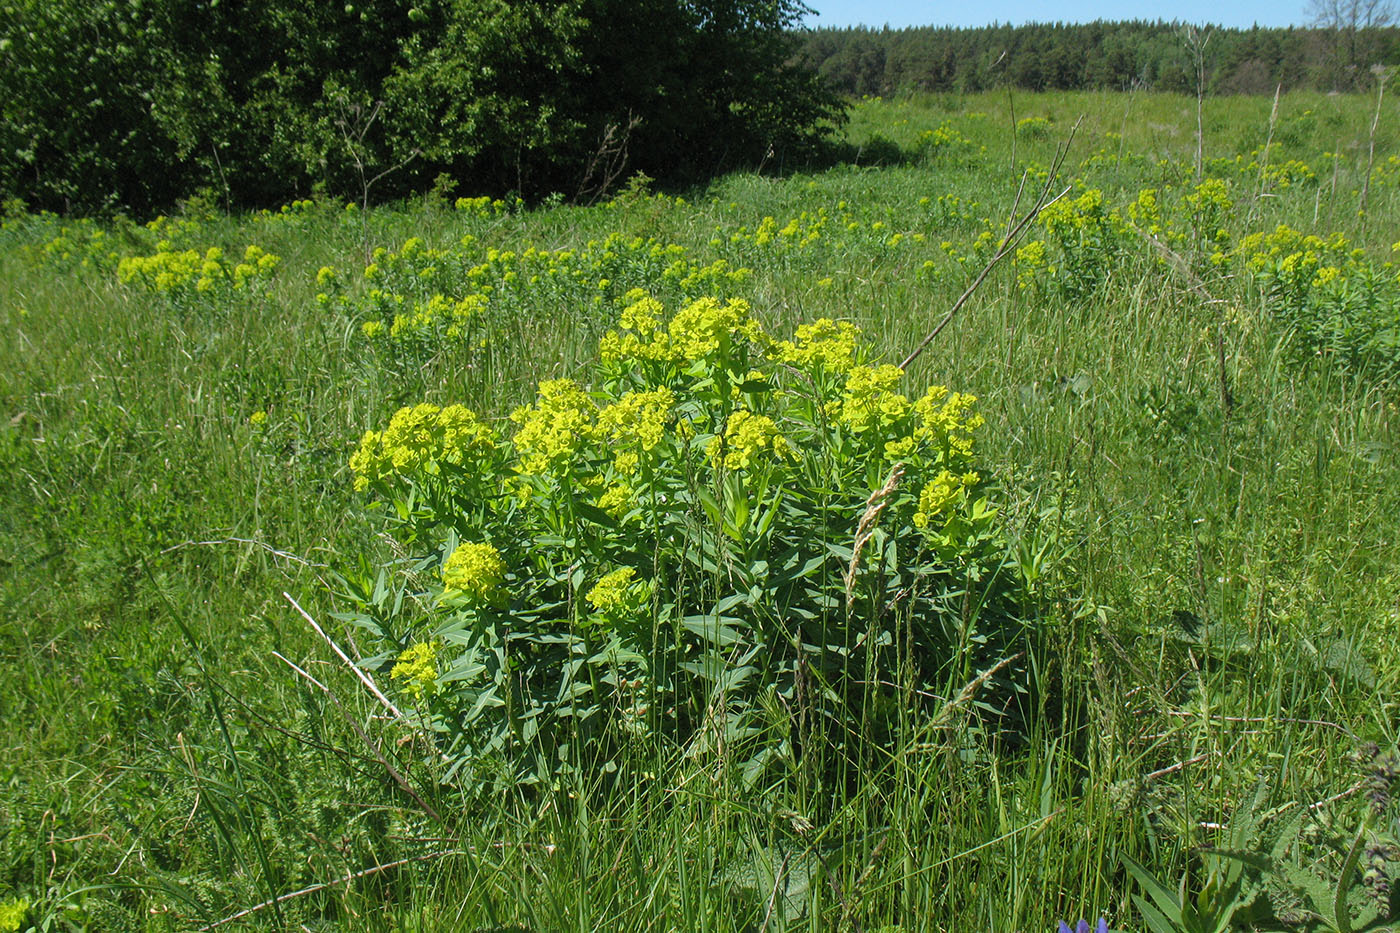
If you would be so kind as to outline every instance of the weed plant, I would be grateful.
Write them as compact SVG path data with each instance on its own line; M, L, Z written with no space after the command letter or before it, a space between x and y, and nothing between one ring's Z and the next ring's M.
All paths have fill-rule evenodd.
M0 239L0 561L0 922L19 929L195 929L250 910L222 929L1053 930L1060 917L1105 917L1114 929L1145 929L1146 876L1195 892L1243 875L1200 847L1253 846L1270 864L1256 925L1311 930L1323 922L1280 878L1371 879L1339 902L1358 917L1389 888L1389 750L1395 746L1400 497L1396 436L1395 127L1381 119L1365 212L1360 213L1373 101L1315 95L1262 99L1205 100L1204 177L1195 176L1195 100L1137 93L916 98L856 104L849 132L860 161L813 175L725 177L702 190L652 195L643 184L601 206L540 208L432 199L367 212L324 201L231 218L194 205L180 218L106 223L9 213ZM896 459L856 457L820 473L817 407L805 418L756 387L798 388L804 364L768 355L823 319L860 329L867 364L904 359L997 249L1024 175L1033 186L1081 113L1056 202L937 340L884 390L914 401L932 384L977 396L976 496L996 509L987 557L1015 581L1016 614L1036 632L863 667L858 691L813 675L797 693L802 647L765 634L759 607L722 601L745 588L705 563L705 546L743 547L723 523L761 521L786 477L754 492L755 469L812 472L830 495L797 539L806 562L832 543L815 596L791 595L788 608L846 603L839 567ZM660 676L650 733L628 731L625 699L642 668L588 664L629 622L591 617L672 605L680 640L628 642L677 664L694 661L719 629L683 625L720 603L753 649L738 734L704 727L715 688ZM743 303L745 325L767 336L727 389L717 374L599 357L599 339L639 334L636 288L660 303L656 327L699 299ZM478 623L489 613L532 621L536 668L482 660L548 700L532 733L503 706L476 711L514 737L498 748L472 746L469 655L501 650ZM598 427L608 407L663 387L673 392L662 441L648 449L638 419L617 422L662 476L697 470L704 482L663 487L617 466L627 444ZM404 408L462 442L489 432L495 473L476 473L452 456L395 461L381 439ZM588 411L565 497L558 463L519 469L545 443L522 436L558 390ZM574 669L610 742L538 769L527 754L593 727L559 722L582 704L558 690L580 629L589 652ZM870 554L930 547L914 513L931 475L912 462ZM507 524L460 484L490 476L533 502ZM771 420L747 466L723 442L739 409ZM539 549L544 524L568 503L591 521L586 534ZM695 498L673 514L603 499L624 482L643 504L689 489ZM529 578L531 604L499 602L496 586ZM882 741L842 742L851 721ZM357 665L342 663L297 606ZM676 599L689 573L699 611ZM833 402L851 387L830 373ZM634 509L652 531L627 531Z

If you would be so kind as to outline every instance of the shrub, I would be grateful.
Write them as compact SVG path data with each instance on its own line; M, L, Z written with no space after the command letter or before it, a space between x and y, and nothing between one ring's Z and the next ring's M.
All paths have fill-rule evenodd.
M370 663L390 673L454 766L509 760L517 780L545 781L562 767L607 760L632 741L660 741L693 754L725 747L747 762L746 779L815 750L814 733L838 756L889 735L971 670L978 656L1018 634L1018 579L1006 562L998 514L974 455L973 435L982 422L970 396L935 385L915 399L899 392L903 371L866 361L855 327L825 319L800 327L791 341L770 339L741 300L700 298L666 319L659 301L634 291L615 328L603 337L590 385L563 378L541 382L536 400L513 413L508 437L460 406L419 406L400 411L382 432L367 432L352 462L357 485L392 503L397 537L413 558L412 599L384 598L386 574L360 580L361 607L351 619L377 635L381 653Z

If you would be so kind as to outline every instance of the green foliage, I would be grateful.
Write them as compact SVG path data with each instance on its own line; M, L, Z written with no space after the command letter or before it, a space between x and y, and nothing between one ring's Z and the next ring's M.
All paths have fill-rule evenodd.
M1195 895L1188 895L1189 872L1173 892L1140 863L1124 855L1124 865L1147 896L1133 895L1140 912L1153 933L1219 933L1232 928L1327 931L1331 933L1358 933L1391 928L1397 907L1387 872L1397 847L1393 833L1377 829L1383 825L1397 772L1393 755L1378 755L1372 746L1366 783L1371 789L1371 802L1356 832L1340 836L1303 809L1284 818L1286 808L1265 812L1260 809L1268 788L1259 786L1252 801L1234 812L1226 845L1201 849L1204 879Z
M841 109L810 73L788 62L798 4L728 0L700 5L664 0L641 4L603 0L509 3L498 0L368 0L340 5L296 0L255 7L167 0L146 3L18 2L7 5L0 29L0 192L52 210L151 212L204 189L225 204L266 204L322 190L359 201L424 190L443 175L476 190L539 196L552 191L598 195L628 166L671 182L689 181L737 166L807 161Z
M1058 917L1107 917L1115 929L1143 929L1127 855L1200 915L1220 916L1232 858L1272 914L1233 913L1258 928L1320 929L1390 909L1393 812L1362 813L1394 765L1352 755L1368 739L1391 746L1400 655L1394 546L1400 506L1393 386L1380 367L1316 349L1288 314L1387 273L1398 203L1386 118L1379 129L1367 217L1356 213L1375 98L1283 95L1267 148L1272 98L1206 99L1204 191L1195 177L1195 112L1175 96L992 94L856 104L851 151L871 131L889 141L891 167L846 166L799 177L736 175L673 198L637 183L615 201L532 210L445 179L424 202L366 210L326 197L230 218L221 185L154 225L30 214L7 204L0 232L0 554L0 902L28 901L22 923L50 930L191 930L306 888L237 922L248 929L827 929L1053 929ZM863 552L899 559L864 565L846 624L847 559L816 543L853 544L871 487L890 475L884 454L822 470L818 498L798 435L811 429L803 364L757 364L789 398L741 387L738 402L655 359L599 363L596 346L642 286L672 314L704 295L741 299L775 336L823 318L859 325L869 361L903 358L962 292L1003 233L1024 168L1037 172L1079 112L1087 113L1058 185L1102 195L1044 241L1049 257L1077 249L1079 297L1007 263L990 276L892 393L942 383L979 395L974 468L997 511L991 545L1034 628L1025 657L1001 668L994 606L937 607L909 620L972 622L966 649L934 640L916 665L868 678L834 659L885 664L892 648L878 640L917 595L876 598L894 574L943 587L908 475ZM539 581L538 625L504 653L523 662L507 694L554 706L565 671L540 665L657 615L664 594L699 600L663 635L695 661L714 635L770 644L774 669L792 669L795 651L772 636L813 626L739 601L709 621L747 565L778 484L785 490L766 541L795 516L800 560L822 559L810 578L765 589L832 621L802 691L759 690L761 666L725 693L689 670L660 683L653 720L623 718L639 662L570 668L580 710L603 697L611 706L512 748L599 751L574 770L527 762L543 779L526 790L489 754L445 780L463 690L484 686L455 640L478 620L511 614L517 577ZM488 451L519 491L516 407L539 411L540 385L564 377L587 396L571 477L614 479L623 443L596 434L599 408L660 387L772 419L739 419L733 438L766 447L718 481L704 445L680 447L676 409L652 451L693 469L696 494L659 538L598 502L612 486L573 485L583 577L574 584L566 542L524 549L559 494L562 461L530 479L551 491L528 502L438 497ZM244 287L159 291L118 276L123 261L187 253L236 268L250 242L282 261ZM394 448L411 484L380 458L383 508L366 509L346 462L366 427L382 435L401 406ZM438 317L402 348L362 328L476 296L489 301L469 344ZM918 137L947 123L984 159L910 160ZM392 715L280 594L289 592L405 716ZM335 619L334 568L342 573L372 631ZM1278 775L1249 842L1238 836L1258 774ZM1036 114L1052 123L1049 139L1018 138L1013 167L1010 126ZM1339 913L1335 898L1359 827L1369 827ZM383 110L357 152L390 165L377 137ZM864 718L833 736L826 726L853 711ZM475 723L499 729L503 711L487 707ZM859 432L828 425L842 451ZM445 520L408 533L430 507ZM764 478L767 498L735 497ZM797 455L770 460L778 435ZM1338 333L1362 340L1366 315ZM658 554L681 572L651 575Z
M1016 569L972 456L973 398L935 386L914 402L896 389L904 374L894 366L867 366L853 326L824 320L800 327L793 342L768 339L739 300L697 299L664 322L662 305L637 289L602 344L589 387L567 379L541 382L537 402L513 413L514 437L500 440L461 406L404 408L383 431L366 433L352 462L358 485L388 496L403 525L397 536L431 568L442 553L441 584L412 594L410 605L437 606L422 618L354 619L376 635L408 697L425 703L424 714L453 764L482 768L499 755L522 778L546 780L554 769L612 760L621 746L660 739L699 754L730 748L746 760L744 781L752 786L770 767L829 756L863 758L865 742L883 743L930 691L971 674L980 657L1011 651L1022 635ZM898 678L908 685L899 703L875 687ZM849 736L811 747L813 733Z
M1400 376L1400 284L1390 263L1378 264L1339 233L1325 239L1281 225L1273 232L1252 234L1242 239L1235 254L1240 264L1251 273L1265 297L1266 305L1287 329L1295 359L1326 358L1344 368L1381 382L1390 382Z

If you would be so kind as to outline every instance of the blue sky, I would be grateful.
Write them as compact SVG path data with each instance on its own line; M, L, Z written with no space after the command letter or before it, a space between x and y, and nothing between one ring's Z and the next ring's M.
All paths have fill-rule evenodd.
M996 22L1018 24L1029 22L1090 22L1095 20L1158 19L1239 27L1299 25L1303 20L1304 0L1269 2L1262 0L1231 0L1227 2L1200 0L1146 0L1131 4L1101 0L1069 0L1055 4L1038 0L973 0L959 3L896 0L806 0L821 15L807 19L810 26L889 26L896 28L921 25L980 26Z

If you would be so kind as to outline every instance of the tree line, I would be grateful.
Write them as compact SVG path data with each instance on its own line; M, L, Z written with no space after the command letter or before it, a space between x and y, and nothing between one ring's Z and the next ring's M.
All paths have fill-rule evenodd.
M971 92L1004 86L1033 90L1124 90L1136 88L1188 93L1197 91L1196 60L1181 24L1157 21L1099 22L1084 24L997 25L979 28L822 28L805 32L799 57L833 87L849 95L882 95L900 91ZM1197 31L1205 69L1205 90L1212 94L1271 93L1276 89L1351 90L1373 86L1372 66L1400 64L1400 29L1388 26L1366 26L1345 19L1320 27L1231 29L1211 27Z
M0 0L0 196L59 211L154 211L198 191L232 206L267 205L318 192L374 201L437 188L445 193L545 195L588 201L636 170L665 181L688 181L738 166L789 163L807 158L842 112L838 99L794 59L802 4L792 0L172 0Z

